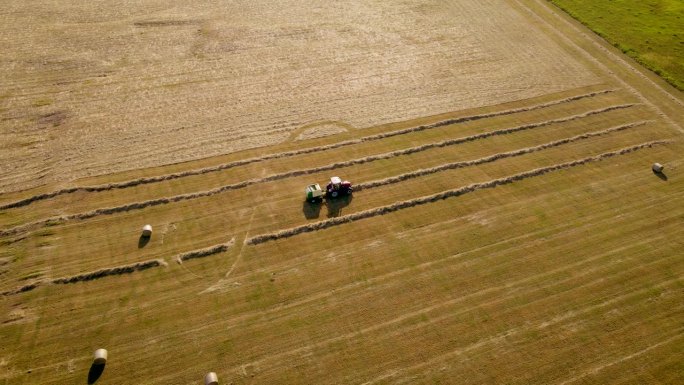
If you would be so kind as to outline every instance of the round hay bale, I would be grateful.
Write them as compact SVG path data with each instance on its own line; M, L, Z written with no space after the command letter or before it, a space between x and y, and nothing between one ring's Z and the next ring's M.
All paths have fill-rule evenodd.
M206 374L205 379L205 385L218 385L218 380L217 376L215 372L210 372Z
M658 163L654 163L652 166L652 170L657 173L661 173L663 171L664 167L662 164Z
M99 365L103 365L106 363L107 359L108 353L106 349L97 349L94 353L94 364Z
M143 226L142 232L142 236L146 237L150 237L152 234L152 226L148 224L147 224Z

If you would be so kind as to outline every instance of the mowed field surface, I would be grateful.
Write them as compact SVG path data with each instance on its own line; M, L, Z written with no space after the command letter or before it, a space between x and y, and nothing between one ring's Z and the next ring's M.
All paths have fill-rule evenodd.
M400 122L364 125L320 138L296 140L309 126L298 127L278 144L183 163L98 176L0 194L0 379L7 384L87 383L94 349L109 349L109 360L97 384L199 384L206 372L217 371L221 383L338 383L342 384L433 383L512 384L681 383L684 339L684 244L683 111L681 94L628 62L569 18L538 1L454 2L468 9L500 10L580 68L583 80L501 102L455 103L462 108L410 114ZM355 197L318 206L303 203L303 187L312 182L323 182L333 174L355 182ZM155 229L151 240L140 239L141 226L148 223ZM539 72L538 84L554 84L554 74ZM654 161L667 166L663 175L650 172ZM474 71L486 88L488 72Z
M304 6L298 1L197 1L160 0L121 4L113 1L62 1L28 4L22 0L9 0L0 12L0 41L4 49L0 65L0 111L2 119L3 150L0 154L0 193L89 176L198 159L281 142L320 131L344 131L535 96L594 83L597 78L547 37L527 25L524 16L499 0L487 2L459 2L313 1Z

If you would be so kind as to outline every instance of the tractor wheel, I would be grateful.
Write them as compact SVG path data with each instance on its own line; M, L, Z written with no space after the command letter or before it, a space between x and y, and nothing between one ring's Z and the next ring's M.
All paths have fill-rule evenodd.
M339 193L338 191L332 191L330 194L332 198L334 198L338 197Z

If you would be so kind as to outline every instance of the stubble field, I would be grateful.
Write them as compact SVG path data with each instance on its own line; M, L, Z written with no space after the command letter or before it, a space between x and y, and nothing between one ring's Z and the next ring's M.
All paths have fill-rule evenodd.
M258 1L185 4L159 0L124 9L107 2L30 7L14 1L2 12L2 37L13 55L2 60L2 169L0 205L0 377L7 384L87 383L94 349L108 348L110 358L97 384L194 384L214 370L222 383L455 383L494 384L675 383L682 382L684 206L682 168L684 108L680 93L636 66L545 2L529 1L400 2L272 3ZM355 182L354 198L314 206L303 202L303 187L336 175ZM150 241L140 238L140 228L148 222L155 229ZM663 175L650 172L654 161L667 166Z

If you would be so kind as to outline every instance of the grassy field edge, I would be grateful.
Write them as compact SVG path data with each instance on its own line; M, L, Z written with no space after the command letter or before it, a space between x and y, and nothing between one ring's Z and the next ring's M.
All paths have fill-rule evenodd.
M573 6L564 2L556 0L548 0L548 3L561 10L588 28L597 35L647 69L651 71L680 91L684 91L684 74L679 75L668 70L649 60L644 59L642 55L649 54L639 49L639 45L649 42L648 36L644 34L644 43L639 43L625 39L618 38L613 35L621 35L620 29L609 25L592 22L586 14L589 10L584 11L578 8L579 6ZM658 50L653 50L658 53L663 55L663 52ZM630 24L627 19L625 24ZM601 29L609 29L605 32ZM603 15L597 18L602 19ZM676 33L671 36L678 36Z

